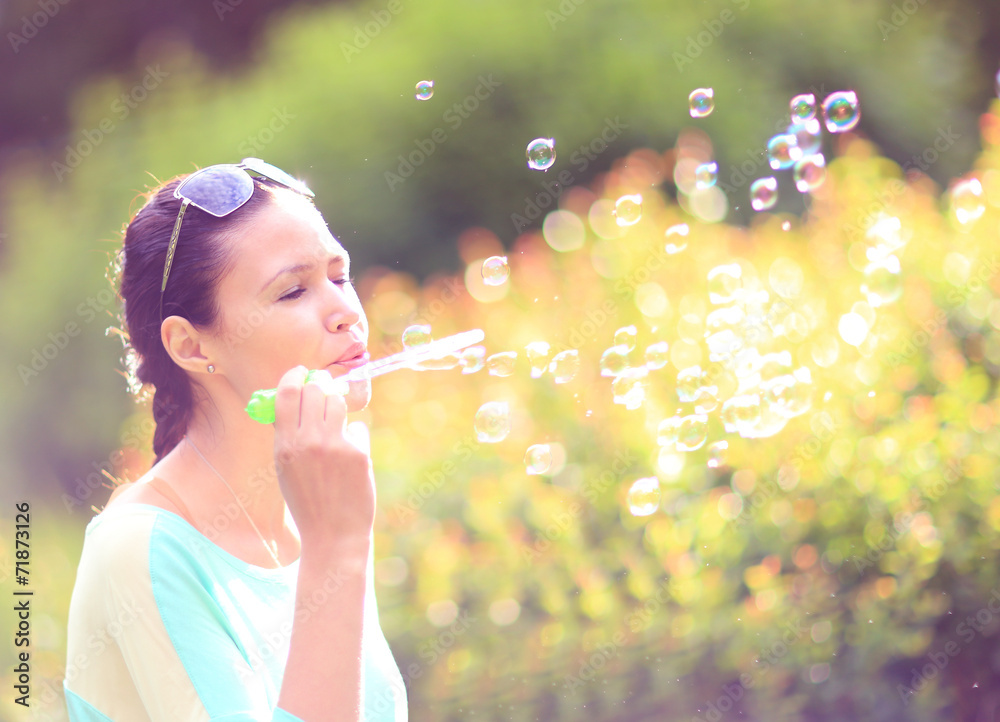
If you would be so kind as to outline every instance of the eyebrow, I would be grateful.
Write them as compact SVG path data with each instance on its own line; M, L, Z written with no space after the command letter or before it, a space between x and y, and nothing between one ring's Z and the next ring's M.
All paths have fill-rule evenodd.
M295 264L284 268L279 271L261 287L260 293L262 293L279 278L284 275L290 273L298 273L311 270L318 264L314 261ZM329 256L327 265L338 262L349 264L348 256L338 253Z

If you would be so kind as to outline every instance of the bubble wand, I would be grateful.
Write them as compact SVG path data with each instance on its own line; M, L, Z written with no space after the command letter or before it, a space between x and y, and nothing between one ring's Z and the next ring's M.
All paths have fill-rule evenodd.
M429 360L440 358L482 341L485 335L481 329L474 329L436 340L421 346L413 347L353 369L345 375L333 379L333 386L331 392L346 395L348 391L348 382L365 380L404 368L412 368L414 364ZM254 391L245 410L252 419L261 423L275 423L275 400L277 388ZM306 376L305 382L310 381L318 370L309 370Z

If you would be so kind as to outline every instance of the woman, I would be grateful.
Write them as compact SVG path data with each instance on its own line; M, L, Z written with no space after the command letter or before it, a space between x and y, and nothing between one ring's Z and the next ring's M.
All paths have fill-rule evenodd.
M328 229L306 186L262 161L247 158L242 164L213 166L155 188L126 228L119 272L130 388L154 385L155 464L140 480L117 488L106 508L89 523L70 607L65 692L71 721L300 720L406 720L405 686L379 625L371 574L375 494L370 457L346 436L345 415L369 403L370 382L351 383L347 396L327 392L329 381L366 361L367 321L349 276L349 256ZM244 410L253 390L277 387L274 425L252 421ZM323 369L318 380L304 383L307 369Z

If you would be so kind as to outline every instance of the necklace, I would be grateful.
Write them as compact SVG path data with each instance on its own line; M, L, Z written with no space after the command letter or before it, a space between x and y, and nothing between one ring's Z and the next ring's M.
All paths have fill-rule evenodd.
M184 438L188 443L192 447L205 463L218 477L230 492L248 520L251 526L258 536L277 566L282 567L280 560L272 547L260 532L247 511L235 493L219 472L217 471L194 444L186 434Z

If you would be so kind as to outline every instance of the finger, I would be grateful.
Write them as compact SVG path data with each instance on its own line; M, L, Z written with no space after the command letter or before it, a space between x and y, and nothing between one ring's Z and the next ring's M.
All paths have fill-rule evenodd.
M327 369L315 370L302 388L302 412L300 426L304 428L323 424L325 416L325 410L327 394L327 390L332 383L332 379Z
M284 374L278 384L275 399L275 428L279 430L295 429L299 426L301 414L301 387L308 371L305 366L300 365L291 369Z

